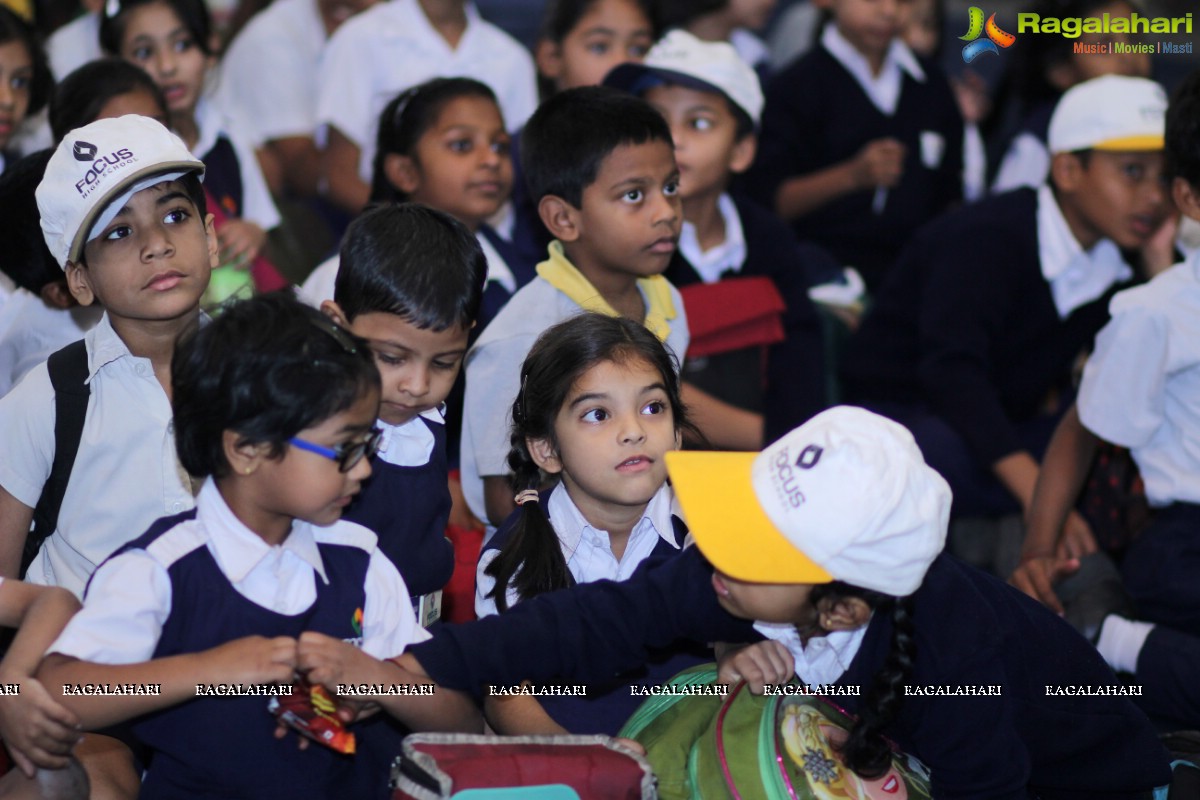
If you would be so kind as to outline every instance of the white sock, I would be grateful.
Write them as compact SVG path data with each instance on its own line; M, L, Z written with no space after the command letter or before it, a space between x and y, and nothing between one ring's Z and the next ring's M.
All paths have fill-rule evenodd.
M1137 659L1148 635L1155 628L1152 623L1131 620L1115 615L1109 615L1103 622L1096 647L1102 657L1117 672L1136 673Z

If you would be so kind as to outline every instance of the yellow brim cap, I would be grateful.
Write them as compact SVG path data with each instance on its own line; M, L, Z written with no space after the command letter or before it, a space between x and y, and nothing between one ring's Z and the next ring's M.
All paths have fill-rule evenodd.
M1130 152L1139 151L1156 151L1163 150L1165 146L1165 138L1161 135L1139 135L1114 138L1099 142L1092 146L1093 150Z
M691 451L677 451L666 453L666 464L673 488L695 543L717 570L737 580L759 583L829 583L835 579L787 539L766 515L752 485L752 468L758 453Z

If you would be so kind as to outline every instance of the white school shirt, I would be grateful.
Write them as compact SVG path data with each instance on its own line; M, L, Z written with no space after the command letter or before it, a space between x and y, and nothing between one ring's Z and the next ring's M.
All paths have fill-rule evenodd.
M992 193L1000 193L1023 187L1037 188L1045 183L1049 175L1051 163L1051 155L1046 144L1043 140L1031 133L1023 132L1014 138L1003 158L992 186Z
M171 610L171 583L168 571L172 565L200 547L207 547L223 574L243 597L266 609L282 615L297 615L312 606L317 597L316 580L329 583L317 543L331 543L357 546L371 554L365 579L362 650L378 659L399 656L407 645L428 639L430 635L417 625L404 581L392 563L376 549L374 533L355 523L339 521L323 528L300 520L294 520L290 534L280 545L270 546L238 520L210 479L198 493L196 518L182 522L152 542L147 549L133 549L101 565L90 582L83 606L47 651L105 665L139 663L151 659Z
M724 241L708 250L703 250L697 236L695 226L690 222L684 220L678 245L681 254L700 276L705 283L715 283L727 272L740 273L747 256L747 248L740 216L732 199L726 192L718 197L717 205L724 223L725 233Z
M194 503L190 479L177 459L173 435L171 405L147 358L135 357L113 329L106 313L95 327L84 336L88 355L90 397L78 452L63 500L56 532L45 541L25 576L32 583L62 586L81 597L87 580L98 565L122 544L142 534L158 518L188 510ZM50 472L55 450L53 390L45 363L34 368L0 402L0 442L5 443L0 460L0 484L23 505L35 507Z
M1102 296L1113 284L1130 278L1133 274L1131 267L1125 262L1117 246L1109 238L1101 239L1088 252L1084 250L1071 231L1050 187L1044 184L1037 192L1037 230L1039 257L1043 277L1050 285L1053 299L1060 318L1065 319L1077 308Z
M486 83L495 93L506 124L510 130L519 130L537 106L535 70L527 49L498 28L482 19L473 3L466 4L467 26L456 48L452 48L432 26L416 0L388 0L365 11L345 22L328 42L322 58L317 91L317 123L333 126L360 148L359 176L369 183L371 179L379 114L387 103L404 90L438 76L464 76Z
M560 484L549 495L547 511L569 571L578 585L603 580L623 581L627 579L652 552L661 538L679 550L671 517L682 515L669 484L664 484L650 500L642 516L632 529L624 552L619 562L612 552L608 532L590 525L574 503L564 486ZM485 573L486 569L500 553L496 548L482 553L477 566L475 607L477 616L482 617L498 613L495 599L487 596L495 588L495 578ZM515 606L521 599L511 584L506 591L508 608Z
M537 338L549 327L583 311L580 306L539 276L516 292L487 327L468 353L465 361L466 381L461 447L460 470L464 496L472 512L480 519L487 520L484 501L483 476L507 475L512 402L519 392L520 368ZM677 315L669 322L670 330L665 344L681 364L690 339L682 298L673 284L669 290Z
M847 671L860 648L867 631L867 624L850 631L834 631L823 636L811 638L805 646L794 625L786 623L774 623L755 621L753 627L767 638L784 644L795 661L795 673L802 682L810 686L816 686L833 684Z
M1111 320L1097 336L1095 349L1085 367L1077 402L1081 422L1098 436L1129 449L1142 475L1149 504L1160 507L1178 501L1200 503L1200 255L1195 255L1157 276L1148 283L1116 294L1110 304Z
M216 144L220 136L224 135L230 142L237 158L242 186L242 209L241 218L256 223L266 232L280 225L281 218L261 170L254 150L210 98L201 98L196 108L196 118L199 136L196 145L191 150L202 160Z
M890 116L894 114L899 103L904 72L920 83L926 82L926 74L910 48L898 37L892 40L878 75L872 72L867 60L838 30L834 23L827 23L821 35L821 44L852 76L872 103L884 114Z
M391 425L379 419L376 423L382 431L378 454L380 459L392 465L403 467L417 467L429 463L436 441L434 434L422 418L437 424L446 424L441 408L425 410L402 425Z
M24 375L59 349L81 338L97 324L103 312L98 306L75 306L69 309L50 307L39 296L20 288L0 310L0 398L8 393Z
M222 57L214 101L256 147L268 141L298 136L315 137L317 128L315 90L318 79L318 66L326 40L326 33L315 0L276 0L252 18L232 42Z
M46 41L45 49L54 78L59 81L81 66L103 57L99 41L100 14L96 12L87 12L57 29Z

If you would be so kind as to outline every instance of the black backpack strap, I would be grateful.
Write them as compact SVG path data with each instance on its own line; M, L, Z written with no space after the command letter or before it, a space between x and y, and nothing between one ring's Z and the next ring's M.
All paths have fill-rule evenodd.
M34 527L27 537L23 551L20 574L22 578L46 539L56 530L61 506L77 454L82 435L91 388L86 383L89 374L87 352L84 341L80 340L60 349L49 357L47 364L50 379L55 392L55 453L50 473L33 514Z

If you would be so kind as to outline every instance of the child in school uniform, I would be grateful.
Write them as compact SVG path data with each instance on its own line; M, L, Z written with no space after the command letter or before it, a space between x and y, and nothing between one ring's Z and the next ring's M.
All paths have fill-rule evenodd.
M372 166L374 162L375 125L382 107L399 92L437 76L466 76L485 82L495 91L507 125L519 129L537 105L534 67L528 51L504 32L482 19L470 0L436 3L425 0L403 0L381 3L347 22L332 36L323 54L317 88L317 122L328 131L322 170L330 201L350 212L356 213L368 202Z
M320 306L334 321L369 342L384 385L378 425L383 433L379 453L372 457L373 474L343 516L372 530L379 536L379 549L398 568L410 592L419 623L426 627L438 618L440 595L454 568L454 552L444 533L451 508L443 405L457 379L479 309L487 265L480 247L464 226L448 214L415 204L381 206L367 211L350 225L345 238L333 298Z
M5 91L0 96L0 172L4 171L6 161L17 158L17 139L25 120L41 111L48 103L55 83L39 38L32 26L7 6L0 9L0 74L5 76ZM4 298L0 294L0 306Z
M844 396L900 421L913 431L929 463L946 477L954 491L956 515L1002 515L1028 509L1046 442L1070 399L1072 367L1106 321L1110 297L1138 274L1122 254L1146 245L1167 219L1168 201L1163 188L1162 135L1166 98L1158 84L1142 79L1108 76L1078 85L1064 96L1052 119L1050 141L1055 157L1051 181L1037 190L1024 189L982 200L922 229L905 250L844 355L842 369Z
M665 454L680 447L683 431L692 429L681 400L677 364L659 340L639 323L622 318L584 312L548 328L535 343L521 369L521 389L512 406L511 449L508 459L518 509L485 545L477 569L476 612L481 617L502 612L537 594L598 580L623 580L641 565L677 555L687 534L666 481ZM503 734L598 733L615 735L640 702L629 687L658 685L689 666L711 659L711 652L694 647L675 647L656 652L645 669L618 676L589 690L587 697L491 697L484 707L492 728ZM552 489L541 492L543 473L556 479Z
M347 19L373 4L374 0L281 0L264 7L237 34L222 54L214 101L275 168L275 177L267 176L276 196L287 190L292 196L309 197L317 192L320 171L315 89L318 82L321 54L329 38Z
M814 5L832 14L815 47L768 82L758 157L748 177L751 192L793 225L799 237L827 247L841 263L857 268L871 291L878 287L900 248L918 227L947 209L961 198L963 123L949 85L938 65L915 56L901 37L912 5L904 0L814 0Z
M198 699L197 684L292 684L297 666L297 638L308 630L351 642L375 658L393 657L427 635L416 622L403 579L377 547L373 533L340 517L371 473L370 458L379 444L380 379L368 344L284 293L233 303L206 326L179 341L171 374L176 444L183 468L204 481L194 510L162 518L117 551L92 576L82 609L50 648L39 675L56 686L80 683L156 683L160 693L131 699L61 697L89 729L131 719L133 734L152 751L139 797L379 796L387 776L355 774L368 764L316 746L301 751L291 737L278 738L264 695ZM447 724L467 725L474 712L450 698L440 709ZM435 704L427 702L414 713L417 721ZM377 787L363 795L354 787Z
M678 177L668 125L646 102L613 89L587 86L563 92L544 102L523 132L523 167L531 195L537 198L540 218L556 239L549 247L548 258L537 266L538 277L516 293L479 337L467 357L461 467L464 495L474 515L498 526L514 509L508 485L508 412L519 389L519 366L544 329L582 310L594 310L643 322L679 360L687 352L688 334L683 304L677 290L662 276L675 252L681 223Z
M259 285L265 289L280 288L283 284L273 266L257 260L266 244L267 232L279 225L280 218L252 146L241 137L241 131L233 131L219 108L205 94L206 78L215 60L210 16L202 0L121 0L106 4L100 26L100 43L106 53L123 58L147 71L164 92L170 116L170 126L206 166L205 190L216 205L212 210L220 221L217 226L222 266L251 268Z
M1200 356L1194 345L1200 313L1200 256L1194 255L1143 285L1117 294L1110 303L1111 319L1096 337L1096 347L1086 363L1075 405L1065 414L1047 450L1037 486L1021 563L1009 581L1061 613L1053 583L1080 568L1080 559L1098 551L1093 536L1073 537L1064 531L1064 522L1102 440L1128 448L1144 483L1146 497L1154 513L1148 525L1130 545L1121 562L1122 582L1134 601L1138 622L1099 609L1089 623L1100 653L1116 669L1134 674L1147 691L1143 707L1157 720L1188 729L1200 724L1200 696L1191 680L1178 680L1173 673L1194 675L1200 668L1200 597L1195 593L1196 523L1200 520L1197 458L1192 444L1200 419L1195 385L1200 378ZM1200 73L1194 73L1175 91L1166 115L1165 152L1175 206L1189 218L1200 220Z
M682 452L667 454L668 472L697 545L622 582L600 582L532 599L505 614L448 630L408 651L400 660L448 688L469 692L514 678L592 680L640 661L647 646L683 635L702 641L753 642L724 661L720 676L727 681L746 679L753 691L795 677L810 686L860 687L836 698L856 720L840 756L846 767L864 778L880 774L891 762L892 744L927 768L936 798L1147 798L1170 782L1169 756L1145 717L1125 696L1075 691L1078 686L1122 688L1115 675L1064 621L997 580L942 553L951 501L949 487L924 461L911 435L900 425L861 409L840 406L818 415L761 453ZM999 692L969 696L951 693L959 689L1000 686Z
M665 275L682 292L685 305L694 302L723 303L715 293L692 294L699 286L735 286L740 278L765 277L769 281L752 297L742 296L746 305L730 314L742 325L748 319L774 319L776 327L764 355L763 345L746 346L687 360L684 370L685 396L699 428L711 445L731 449L758 449L826 406L824 364L820 324L807 291L809 287L802 253L791 229L773 214L745 198L729 194L729 185L753 160L763 99L756 75L728 43L704 41L677 29L656 44L642 65L624 65L610 74L605 83L636 92L662 113L670 125L680 177L680 193L684 218L678 251Z

